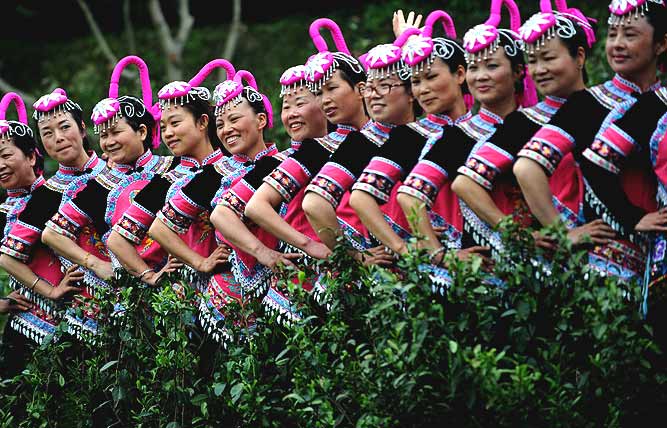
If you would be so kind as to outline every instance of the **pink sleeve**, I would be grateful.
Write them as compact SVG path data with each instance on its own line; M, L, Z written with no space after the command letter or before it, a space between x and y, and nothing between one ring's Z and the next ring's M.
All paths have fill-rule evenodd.
M73 201L69 201L59 209L59 210L46 224L46 226L67 237L76 241L79 230L83 227L92 222L89 216L79 208Z
M493 189L494 181L499 174L510 171L515 158L509 153L490 142L486 142L468 158L465 165L459 167L458 172L472 179L489 191Z
M321 196L335 208L337 208L345 192L351 189L356 177L351 172L341 165L335 162L328 162L325 165L307 187L307 191L313 192Z
M574 147L574 138L565 131L558 127L551 125L545 125L539 130L523 148L517 156L529 158L537 162L547 171L548 175L552 174L556 167L564 156L572 151Z
M155 217L153 214L135 201L128 208L124 213L120 220L113 226L113 230L115 231L136 245L140 244L143 240Z
M286 159L267 176L264 178L264 182L268 184L281 194L283 199L288 203L297 193L303 187L310 181L311 175L306 167L296 160L290 157Z
M428 160L421 160L413 169L406 179L404 183L398 190L399 193L405 193L415 197L426 204L429 207L431 207L439 191L447 180L448 176L445 170L437 164Z
M356 182L352 187L353 190L360 190L370 194L382 202L387 202L389 198L394 185L400 180L404 173L402 168L395 162L384 157L376 156L371 161L360 176Z

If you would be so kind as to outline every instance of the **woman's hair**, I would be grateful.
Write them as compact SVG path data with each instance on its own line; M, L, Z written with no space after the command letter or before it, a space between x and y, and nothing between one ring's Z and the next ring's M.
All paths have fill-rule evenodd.
M423 109L419 103L415 98L412 104L412 108L413 112L415 118L419 117L424 113ZM408 94L414 98L412 91L412 86L411 79L408 79L403 81L405 89Z
M340 71L341 78L345 81L354 89L357 84L361 82L366 82L367 78L367 75L364 68L358 60L350 55L345 54L341 52L334 53L334 57L338 64L337 70Z
M84 123L82 113L82 111L77 109L73 109L68 112L72 115L73 120L76 124L79 131L83 133L83 147L86 152L90 151L91 147L90 143L88 139L87 133L83 125Z
M263 97L265 96L256 91L254 88L246 86L242 89L241 95L248 103L252 109L255 114L264 113L267 117L267 126L263 127L262 134L264 136L265 132L268 127L268 113L265 105L263 101Z
M208 123L207 132L210 142L214 149L219 149L226 153L228 153L220 141L217 135L215 121L214 108L210 106L209 102L197 97L196 97L188 102L184 103L181 107L189 112L193 116L195 123L200 119L202 115L207 115L209 119Z
M125 96L119 98L121 113L131 110L132 114L121 114L131 128L136 132L142 124L146 126L147 130L147 134L145 139L143 142L144 150L150 150L152 147L152 137L155 126L155 121L151 113L141 100L133 96Z
M524 83L523 83L526 71L525 72L526 62L523 52L519 47L514 38L510 36L506 30L500 30L498 36L499 48L502 48L506 56L510 60L512 71L521 70L521 77L515 81L515 94L521 96L524 92Z
M16 135L12 136L12 140L15 146L28 158L34 154L35 154L35 164L33 167L36 177L42 174L44 167L44 160L43 156L38 148L35 138L27 134L25 135Z
M587 36L582 27L576 23L576 21L572 20L575 28L575 32L573 36L568 38L558 37L560 41L564 44L572 58L576 58L578 54L578 50L580 47L584 49L585 55L585 61L589 58L592 53L592 47L589 47L588 43ZM597 23L589 19L588 24L592 27L593 33L597 33ZM582 70L584 83L588 83L588 77L585 66Z
M648 9L645 14L647 20L654 30L653 39L654 44L662 41L667 33L667 7L647 1ZM657 63L659 68L664 69L667 64L667 52L664 52L658 56Z
M432 39L434 44L433 49L434 56L445 64L453 75L455 73L461 65L465 71L467 68L467 63L461 41L447 37L437 37ZM461 85L462 94L470 94L467 83L464 79ZM420 110L421 110L421 107L416 107Z

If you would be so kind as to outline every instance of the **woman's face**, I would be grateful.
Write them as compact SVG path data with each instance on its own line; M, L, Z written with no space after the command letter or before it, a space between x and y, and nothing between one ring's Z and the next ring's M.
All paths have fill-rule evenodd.
M467 70L466 77L469 89L476 100L486 107L496 105L505 101L515 95L515 81L519 77L517 72L513 71L511 63L502 46L487 58L469 65Z
M202 115L197 121L189 110L178 105L173 105L162 112L160 123L161 136L164 143L175 156L192 156L197 149L205 143L207 135L208 116Z
M142 124L137 131L134 131L124 118L122 118L112 126L101 132L99 140L101 149L107 154L109 160L117 164L133 164L144 152L144 140L149 137L146 126Z
M413 98L406 85L406 82L401 80L395 73L382 79L375 79L367 82L363 91L364 99L368 112L373 120L390 124L401 125L409 122L413 120Z
M244 98L242 102L220 114L216 118L216 123L217 135L228 151L233 154L241 154L252 157L264 149L264 143L262 131L267 124L267 117L264 113L256 114L246 99Z
M327 82L323 86L317 96L320 106L326 118L333 124L349 124L354 123L361 107L362 99L363 98L358 87L351 87L349 83L341 77L341 73L338 69Z
M544 95L566 98L575 91L579 89L583 86L583 76L582 72L585 56L583 49L581 47L576 59L572 57L566 45L562 42L559 37L549 39L538 51L528 54L528 71L535 83L538 90Z
M85 128L80 130L71 113L68 112L54 115L49 115L48 118L38 121L38 128L43 146L48 155L60 164L67 165L73 165L83 156L85 156L85 151L83 147L83 139L85 135Z
M462 98L461 86L464 82L465 74L465 69L461 66L453 74L450 70L449 66L438 58L433 61L430 68L426 68L418 74L414 74L411 78L412 92L413 96L417 100L424 111L429 114L445 114L454 108L454 107Z
M282 101L281 120L288 134L293 141L299 142L309 138L321 137L327 133L327 123L326 118L317 102L316 97L306 87L302 87L284 96Z
M624 25L609 26L606 42L606 53L608 62L613 71L629 79L636 75L643 73L650 67L654 66L658 56L665 48L664 43L656 44L653 41L654 28L645 17L639 17Z
M36 177L33 169L36 160L34 154L28 158L14 143L12 137L0 139L0 186L5 189L12 189L30 186L34 181Z

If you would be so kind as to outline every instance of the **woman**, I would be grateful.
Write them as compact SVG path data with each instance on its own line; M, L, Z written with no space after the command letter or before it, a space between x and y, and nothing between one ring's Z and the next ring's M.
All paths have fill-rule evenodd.
M545 96L545 100L532 107L510 113L493 134L476 146L464 165L459 168L460 175L453 181L452 188L463 201L461 205L464 216L491 248L494 254L502 249L498 233L493 230L505 215L515 214L525 205L519 188L511 174L511 167L521 147L553 116L572 93L585 88L585 63L595 41L595 34L592 26L579 10L568 7L559 1L559 12L552 12L550 1L542 0L541 11L526 21L519 31L528 57L528 72L536 83L538 90Z
M607 60L617 75L608 82L572 94L547 125L541 128L519 153L519 158L514 166L514 171L531 211L544 226L564 219L570 228L568 235L575 244L581 241L583 236L590 236L593 243L589 248L589 265L596 271L630 281L644 274L645 259L636 227L647 212L656 211L653 178L643 176L649 169L648 160L636 155L627 160L623 178L615 180L597 156L584 155L589 145L594 153L607 152L600 147L593 147L595 137L611 111L617 106L659 86L656 76L658 59L667 49L667 29L664 4L644 2L639 5L614 0L610 7L609 31L606 43ZM583 201L581 210L571 212L562 206L559 195L568 191L577 195ZM580 176L559 174L557 167L570 157L580 165ZM549 188L549 175L553 175L551 188Z
M113 224L119 220L126 208L130 205L132 194L141 190L155 174L164 173L172 167L173 157L154 156L151 152L151 136L154 132L155 123L150 84L147 67L141 58L130 56L119 61L112 74L109 97L99 102L93 110L92 119L100 136L100 146L114 167L106 168L94 178L88 181L76 195L59 209L47 223L41 239L59 254L65 267L75 264L84 269L84 280L85 288L80 298L76 298L66 317L71 331L78 336L97 333L97 307L89 301L89 297L100 296L101 289L108 289L107 279L111 278L113 272L108 252L104 243ZM118 81L123 68L130 63L139 66L142 81L143 101L131 96L118 96ZM151 251L152 242L144 240L140 245L145 253ZM83 306L83 318L76 316L73 308ZM163 269L168 270L173 268L168 264ZM156 134L153 141L159 141Z
M468 120L471 116L467 109L464 95L467 90L465 84L465 72L466 68L463 49L454 39L456 35L454 24L444 12L437 11L429 15L444 18L447 37L431 38L432 26L435 20L430 19L424 30L424 34L411 37L403 47L402 58L412 68L411 87L413 95L427 115L418 121L394 128L388 141L366 167L352 188L350 203L370 232L385 245L391 254L403 254L407 251L406 242L410 235L408 222L397 202L397 191L404 176L415 165L423 151L427 151L440 137L446 128Z
M57 256L41 242L41 235L45 224L69 198L68 193L75 192L91 178L97 175L106 166L90 148L82 118L82 110L76 102L68 98L64 90L58 88L50 94L43 96L34 105L38 129L43 148L50 157L58 162L59 167L55 174L36 190L6 236L0 249L0 263L19 283L19 290L37 305L32 317L16 317L16 324L39 343L54 330L50 321L60 318L62 298L80 290L76 283L83 279L83 273L75 264L64 270Z
M360 58L366 67L368 77L362 92L367 109L370 113L372 120L364 129L350 133L307 187L303 203L303 208L313 229L317 231L320 239L331 249L335 248L337 238L346 226L349 218L357 216L349 205L349 195L352 185L363 169L380 150L390 137L391 128L414 121L414 100L406 81L409 77L409 71L400 56L402 46L409 36L420 32L416 29L411 29L403 34L392 44L378 45ZM430 14L426 24L427 28L431 27L436 15Z
M173 168L164 174L155 176L135 197L132 203L114 226L108 240L108 247L128 272L150 285L155 285L159 278L158 273L168 255L161 250L158 256L146 261L135 247L143 241L158 211L164 206L168 194L173 195L206 165L212 164L222 158L220 143L214 131L214 126L209 90L199 86L214 69L223 66L229 79L233 78L235 71L231 63L223 59L210 61L190 82L175 81L167 84L158 92L159 104L161 112L160 133L165 144L176 157ZM201 290L208 280L210 271L217 265L226 261L226 252L223 248L217 249L214 234L206 218L198 218L188 230L184 240L203 259L197 271L206 275L199 275L189 272L185 273L188 283ZM212 143L211 134L215 137Z
M237 181L256 166L257 162L265 156L275 156L279 154L275 146L265 143L263 133L265 128L272 125L272 111L268 98L257 91L257 85L251 73L241 70L234 76L234 80L227 80L216 87L214 94L217 135L232 155L206 167L164 205L149 230L149 234L172 255L197 270L197 260L202 257L189 247L181 235L187 231L193 221L203 214L208 216L224 193ZM219 264L205 291L209 297L202 300L200 307L200 323L216 340L221 341L227 338L227 332L218 325L222 315L218 310L230 297L241 300L240 282L234 278L246 274L250 282L263 280L264 271L260 269L254 270L250 267L242 272L232 272L232 264L242 270L242 265L231 259L231 263ZM248 85L244 86L241 79L247 80ZM224 242L224 237L219 237L220 242Z
M0 224L3 234L3 244L5 238L36 189L43 185L45 181L41 175L43 160L39 152L31 130L27 124L27 117L23 103L16 94L11 93L2 98L0 113L0 186L6 190L6 197L0 205ZM9 378L20 373L35 346L33 342L27 339L37 340L54 331L57 320L42 311L34 304L30 310L14 313L4 329L2 351L3 357L2 378ZM19 121L5 121L5 112L12 99L17 105ZM49 271L49 279L55 283L60 280L60 275ZM18 289L19 279L10 277L10 283ZM28 330L24 326L34 323L37 328ZM27 288L31 291L36 284L28 284Z
M274 271L279 264L289 265L294 258L299 257L293 250L277 242L273 236L249 222L244 213L245 206L265 177L280 164L280 157L264 157L251 172L247 174L225 194L211 216L213 223L226 239L232 243L237 250L237 254L246 253L256 258L259 263ZM307 88L303 66L297 66L286 71L281 78L281 92L283 99L281 118L285 128L292 139L291 150L285 154L290 155L299 148L302 141L308 138L314 138L326 135L327 121L314 96ZM300 232L314 240L318 240L317 234L313 231L306 219L299 200L295 198L288 204L283 204L279 210L286 222ZM258 295L265 293L267 288L262 285L250 284L242 276L239 280L246 291Z
M433 263L437 266L441 264L447 247L464 248L457 254L461 258L487 251L487 244L478 234L474 234L469 219L461 215L458 199L451 189L451 184L458 168L462 165L475 144L495 131L496 127L503 123L504 118L517 109L519 105L529 106L536 97L531 91L524 72L525 65L516 31L521 24L517 5L510 1L501 2L493 0L491 8L491 16L485 24L481 24L468 31L464 37L467 64L466 81L471 93L480 103L480 110L472 119L445 130L444 134L422 158L409 174L403 185L398 190L398 201L407 217L416 211L418 216L415 231L426 237L423 245L430 250ZM461 238L443 245L432 227L425 206L429 208L444 220L446 226L457 231ZM501 3L508 7L510 14L511 31L499 28ZM440 287L447 287L449 276L443 269L435 269L433 277L434 283Z

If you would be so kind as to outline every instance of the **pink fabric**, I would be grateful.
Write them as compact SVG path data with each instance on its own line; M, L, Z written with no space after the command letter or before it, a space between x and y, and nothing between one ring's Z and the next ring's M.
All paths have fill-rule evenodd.
M622 155L626 157L631 153L634 147L634 143L627 134L626 134L621 130L615 124L611 124L602 134L601 139L614 146L615 146Z
M181 237L188 247L192 249L203 257L208 257L218 245L215 236L215 230L209 220L209 215L207 211L203 211L193 222L185 234L181 235Z
M647 212L655 212L658 208L656 196L657 188L654 176L653 171L649 170L642 170L634 165L630 165L623 169L621 175L621 181L623 189L628 198L631 203Z
M451 181L447 180L437 194L431 206L431 210L442 217L448 224L456 228L457 231L463 231L463 217L461 213L458 196L451 190Z
M302 203L305 196L306 188L302 188L288 204L287 211L284 220L293 227L293 228L307 236L313 240L320 242L319 237L313 229L302 208Z
M542 140L549 143L560 151L564 155L572 151L574 144L573 138L558 128L549 125L545 125L534 135L533 140Z
M583 196L584 186L582 173L572 153L568 153L562 159L549 179L549 186L554 197L562 204L572 212L576 214L578 213L583 202Z
M341 186L344 189L350 189L355 180L355 177L351 176L350 173L341 168L337 163L328 162L320 171L318 174L319 176L323 176L330 179Z
M290 157L281 163L278 168L282 170L296 180L299 186L304 186L310 181L310 177L307 172L299 163Z
M655 173L658 179L663 186L667 186L667 134L664 134L658 144L658 146L654 169L654 173Z
M484 144L473 156L477 157L484 160L494 166L499 170L504 172L509 171L513 163L513 159L507 155L508 154L497 150L494 146L488 144Z
M364 172L375 172L387 177L394 182L402 177L403 171L396 164L381 157L374 157L365 169Z
M137 206L133 201L123 214L129 217L149 228L155 217L149 213L142 209Z
M195 204L183 195L182 191L179 191L169 202L172 206L182 213L190 218L195 218L202 211L202 207Z

